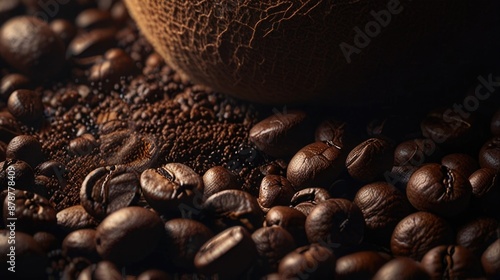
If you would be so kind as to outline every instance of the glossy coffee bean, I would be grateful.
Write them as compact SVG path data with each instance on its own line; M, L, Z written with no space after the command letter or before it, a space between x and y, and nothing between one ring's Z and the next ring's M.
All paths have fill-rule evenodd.
M80 59L87 58L104 54L107 50L116 45L115 31L111 29L97 29L84 33L79 34L72 40L68 46L67 51L67 56L74 59Z
M500 109L498 109L495 113L491 119L490 128L491 134L496 136L500 136Z
M31 81L25 76L21 74L20 74L15 73L6 75L1 79L0 84L0 99L6 101L7 101L10 95L15 91L21 89L30 89L32 88Z
M16 230L14 235L11 235L11 230L0 230L0 276L4 279L42 279L45 275L45 269L47 262L47 258L43 251L32 236L18 230ZM13 266L14 272L7 270L7 269Z
M487 247L497 239L498 239L498 234L500 234L500 223L496 219L487 217L474 217L474 218L464 223L463 225L459 226L456 232L456 244L465 247L478 257L485 251Z
M305 244L307 238L305 232L305 224L306 216L300 211L290 207L284 206L275 206L270 209L267 213L265 218L264 225L266 227L279 226L286 230L292 235L294 239L296 244Z
M26 125L33 126L38 126L41 122L43 115L43 106L41 96L37 93L30 90L21 89L13 92L9 97L7 102L7 106L10 113L19 121Z
M105 28L112 27L114 24L113 20L109 12L104 10L96 9L87 9L80 12L75 19L75 23L78 28L89 30L99 28Z
M51 20L50 27L55 34L62 40L65 46L67 46L76 35L77 34L77 30L75 26L71 21L64 19L56 19L52 21Z
M315 142L329 142L343 151L347 152L351 150L357 141L353 133L350 128L348 123L331 119L321 122L317 127L315 133Z
M81 229L72 232L67 235L64 239L62 243L62 253L65 257L70 258L84 257L94 262L100 259L96 249L96 242L95 244L96 236L96 230L92 229Z
M472 193L472 188L467 178L462 176L458 171L439 164L428 164L421 167L413 173L407 185L406 191L409 202L417 209L421 211L429 211L445 217L450 217L458 215L466 210L469 204Z
M393 165L394 159L393 153L394 149L391 143L387 140L380 138L370 138L360 144L350 151L345 162L348 172L352 178L364 182L371 182L382 176L385 172L390 171Z
M2 189L7 189L10 180L15 183L15 189L26 190L32 190L34 182L34 174L33 170L30 165L23 161L12 159L0 162L0 184L2 187Z
M44 161L45 157L42 150L42 146L40 142L34 137L30 135L21 135L13 138L9 143L7 147L6 153L6 157L10 159L15 159L24 161L30 165L34 169L36 166Z
M392 235L390 247L392 252L395 256L400 256L409 257L418 261L422 258L427 251L439 245L452 243L453 239L453 235L452 230L448 223L443 219L433 214L426 212L417 212L407 216L397 224Z
M335 279L339 280L346 279L364 279L368 280L372 278L382 266L390 260L390 256L386 254L373 251L361 251L355 253L349 254L341 257L337 260L335 268L336 272Z
M394 166L404 166L408 165L415 166L420 166L425 163L430 162L434 162L438 157L440 153L437 146L432 140L428 139L414 139L405 141L396 146L394 153Z
M286 255L279 263L278 271L281 279L333 279L335 272L335 257L330 249L315 243L298 248Z
M487 168L480 168L469 177L469 181L472 187L472 198L471 203L478 208L482 209L485 214L490 214L500 213L500 205L498 202L500 198L500 172ZM499 218L500 216L497 214L496 217Z
M295 206L301 203L305 202L309 202L315 205L330 198L330 195L326 189L322 188L305 188L295 193L291 199L290 204L291 206Z
M122 273L115 263L108 261L104 260L99 262L96 264L88 266L78 275L78 280L123 280Z
M57 212L56 218L57 220L57 224L59 228L66 232L71 232L79 229L88 228L95 228L99 223L80 205L74 205Z
M220 279L238 279L240 274L244 273L257 258L257 250L250 234L246 229L240 226L234 226L226 229L209 240L200 248L195 257L194 263L198 271L204 274L215 275Z
M33 238L38 244L43 251L43 252L48 253L51 251L56 250L61 247L61 242L59 238L54 235L53 233L43 231L39 231L33 234Z
M92 152L98 145L96 140L93 135L89 134L90 133L86 133L74 139L72 139L69 143L68 150L71 155L82 156L92 153Z
M97 62L90 70L89 81L91 82L98 83L102 88L106 88L110 89L114 88L116 84L119 84L121 79L125 79L129 76L137 72L135 64L131 57L124 51L116 48L117 49L111 49L106 52L102 61Z
M409 258L405 257L398 257L388 262L380 268L372 279L375 280L426 280L431 279L430 276L419 263Z
M237 179L236 174L221 166L216 166L207 170L202 177L203 181L204 187L203 199L206 199L217 192L229 189L238 189L239 185Z
M109 166L107 167L99 167L88 174L83 181L80 191L80 202L87 212L96 218L101 219L121 208L127 207L133 205L138 201L140 194L140 186L138 174L122 166Z
M280 205L284 206L290 204L291 199L295 192L291 184L285 177L277 175L267 175L262 179L259 190L258 202L261 207L267 212L271 207Z
M285 229L279 226L272 226L270 227L264 227L257 230L252 234L252 239L256 245L258 256L258 267L264 271L276 271L279 261L287 254L296 248L295 242L293 236Z
M322 142L315 142L300 149L293 157L288 164L286 177L290 182L296 191L309 187L327 187L333 182L343 169L343 164L341 154L341 150L335 146Z
M490 278L490 279L494 279L500 277L500 239L498 239L488 247L482 255L481 259L481 263L486 276Z
M164 235L163 223L157 214L140 207L126 207L118 210L112 213L103 220L96 229L96 243L97 251L102 258L118 264L127 264L139 261L144 258L149 254L158 246L160 239Z
M209 197L202 205L202 210L207 217L214 231L219 232L231 226L242 226L248 231L252 232L261 227L263 220L263 213L258 203L256 198L247 192L239 190L226 190L217 193Z
M200 176L196 172L186 165L178 163L169 163L159 168L153 169L148 169L143 172L140 177L140 183L143 195L150 206L160 213L164 213L182 210L178 208L182 205L191 206L199 206L203 191L203 182Z
M332 198L318 204L306 218L305 226L306 232L309 242L314 243L335 243L337 247L348 246L359 244L362 240L364 235L364 229L365 225L362 212L355 204L345 199L338 199Z
M431 279L441 279L445 278L452 279L463 279L478 278L483 277L480 263L477 257L470 251L468 249L461 246L451 245L442 245L434 248L427 252L421 260L421 264L423 267L431 277Z
M500 169L500 136L496 136L487 141L481 148L479 155L479 163L482 168L490 168L499 171Z
M186 269L194 269L194 257L203 244L213 237L212 231L202 223L189 219L172 219L165 223L166 238L164 242L168 258L178 267Z
M307 143L310 142L307 131L309 132L306 113L301 111L289 111L284 113L277 113L261 121L253 126L250 131L249 139L258 149L271 156L279 158L280 157L287 157L291 156Z
M357 192L353 202L357 205L363 214L365 223L366 237L369 240L376 243L385 245L389 244L392 232L397 224L410 213L410 208L405 196L397 189L393 186L385 182L376 182L364 186Z
M441 160L441 164L451 169L455 170L464 177L468 178L472 173L479 169L479 165L476 159L469 155L465 154L457 153L452 154L445 155Z

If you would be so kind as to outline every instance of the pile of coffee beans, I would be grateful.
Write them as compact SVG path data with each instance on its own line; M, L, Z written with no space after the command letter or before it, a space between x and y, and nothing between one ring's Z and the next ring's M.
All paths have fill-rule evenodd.
M498 279L500 275L500 94L500 68L480 67L468 68L471 79L444 86L453 98L416 100L414 104L401 104L388 101L379 106L344 107L340 104L317 104L266 106L239 101L189 81L165 63L140 33L120 0L38 1L5 0L0 1L0 199L2 203L0 225L0 279L422 279Z

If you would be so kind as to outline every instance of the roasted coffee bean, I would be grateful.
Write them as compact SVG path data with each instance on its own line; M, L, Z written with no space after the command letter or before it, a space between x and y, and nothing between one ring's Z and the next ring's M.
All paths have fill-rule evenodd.
M330 195L326 189L322 188L307 188L299 191L294 194L290 201L290 205L292 206L296 206L300 203L306 202L310 202L315 205L330 198Z
M202 177L204 185L204 189L203 198L205 200L212 195L220 191L231 189L238 189L239 185L237 179L236 174L221 166L216 166L207 170Z
M24 8L21 0L4 0L0 2L0 25L10 18L20 14L23 12Z
M40 231L33 234L33 238L38 244L43 251L43 252L48 253L51 251L56 250L61 247L60 246L60 242L61 243L58 237L57 237L53 234L49 232L41 231Z
M357 142L357 141L352 130L346 122L334 120L325 120L318 125L315 132L315 142L329 142L341 150L346 153L352 149Z
M258 149L271 156L279 158L280 157L290 157L302 147L306 144L311 141L308 136L309 127L306 113L302 111L290 111L282 113L277 113L261 121L252 127L249 133L249 139Z
M31 81L25 76L21 74L13 73L15 74L10 74L6 75L1 79L0 86L0 100L2 100L7 101L10 95L15 91L21 89L30 89L32 88Z
M122 273L114 262L104 260L92 265L86 267L78 276L77 280L123 280Z
M138 174L123 166L109 166L107 167L100 167L94 170L87 175L82 184L80 191L80 202L87 212L99 220L103 218L119 209L133 205L138 201L140 194L140 184Z
M263 213L258 203L256 198L247 192L239 190L226 190L216 193L211 196L203 203L202 208L203 211L209 220L215 232L219 232L231 226L243 226L248 231L252 232L261 227L263 220Z
M485 217L474 217L474 218L466 222L457 229L456 240L456 244L464 247L471 251L475 255L479 258L489 245L495 241L500 233L500 223L496 219Z
M340 257L336 262L335 271L336 269L335 279L339 280L348 279L366 279L368 280L372 278L382 266L390 260L390 255L373 251L361 251L354 253L350 254Z
M404 166L408 165L415 166L420 166L425 163L431 162L435 162L439 156L440 152L437 146L432 140L428 139L414 139L405 141L396 146L394 153L394 166Z
M488 247L482 255L481 259L481 263L486 276L490 279L495 279L500 277L500 239L498 239Z
M8 112L4 111L5 112L0 112L0 141L2 141L6 143L10 142L10 140L16 136L21 135L22 133L13 115Z
M42 150L42 146L40 142L34 137L30 135L21 135L13 138L9 143L7 147L6 153L6 157L10 159L14 159L21 160L29 164L33 168L34 168L44 161L45 157Z
M452 230L448 223L443 219L433 214L426 212L417 212L407 216L397 224L392 235L390 245L392 253L396 256L402 256L409 257L415 260L419 261L427 251L439 245L446 244L451 244L453 241L453 235Z
M365 235L368 240L383 245L388 245L390 241L391 235L396 225L405 217L410 213L410 208L405 196L397 189L393 186L385 182L377 182L363 186L357 193L353 201L359 208L364 216L366 234Z
M163 223L157 214L140 207L127 207L118 210L112 213L103 220L96 229L96 243L97 251L102 258L118 264L128 264L139 261L144 258L149 254L158 246L160 239L164 235Z
M116 45L115 31L111 29L95 29L86 33L82 33L76 36L70 43L67 49L67 56L74 59L80 59L87 58L104 54L107 50Z
M479 278L483 276L482 274L481 267L479 260L474 254L465 247L453 245L442 245L434 248L427 252L421 260L421 264L423 267L431 277L431 279L441 279L445 278L450 279L462 279Z
M68 46L69 44L77 34L77 30L75 26L71 21L64 19L56 19L52 21L51 20L50 27L55 34L62 40L65 46Z
M64 270L62 273L62 279L80 279L78 278L81 274L83 279L84 275L80 273L88 267L92 265L91 261L85 258L74 258L69 261L64 268Z
M332 198L318 204L306 218L305 227L308 240L312 243L335 243L337 247L355 245L360 243L363 238L365 225L362 212L355 204L345 199L338 199Z
M288 254L280 261L278 271L280 275L280 279L333 279L335 272L335 257L329 248L316 244L311 244L296 249Z
M307 238L305 232L305 224L306 216L300 211L290 207L284 206L275 206L270 209L267 213L265 218L264 227L279 226L290 232L294 239L296 244L305 245Z
M388 172L384 173L385 180L389 183L393 185L397 188L405 193L406 193L406 190L407 184L411 176L411 175L419 168L414 166L410 166L406 165L408 166L393 166L391 172Z
M66 169L65 165L58 161L54 160L50 160L42 163L37 166L35 170L35 174L38 175L45 176L51 178L56 178L61 181L62 181L64 176L66 172Z
M94 262L99 261L99 256L96 249L96 242L95 244L96 236L96 230L92 229L81 229L72 232L67 235L64 239L62 243L62 253L65 257L70 258L84 257Z
M343 159L341 155L341 150L336 146L323 142L315 142L304 147L297 152L290 161L287 168L287 174L286 176L296 191L309 187L327 187L333 182L343 169Z
M75 23L77 27L83 29L90 30L98 28L106 28L113 27L114 23L112 18L109 12L99 9L87 9L78 14L78 15L75 19Z
M0 163L0 184L2 187L2 189L6 189L9 185L9 181L14 182L16 189L25 190L32 190L34 182L34 173L31 167L26 162L19 160L7 160Z
M67 232L71 232L79 229L90 228L95 228L99 223L80 205L75 205L70 207L69 207L57 212L56 218L58 227Z
M482 168L490 168L499 171L500 169L500 136L492 138L485 143L481 148L479 155L479 163Z
M111 89L115 87L115 85L120 83L120 80L125 79L129 76L137 72L135 64L131 57L124 51L116 48L117 49L111 49L106 52L102 61L97 62L90 70L89 80L90 82L99 83L99 86L106 89Z
M184 214L190 214L182 212L185 208L192 209L192 205L199 210L203 191L203 182L201 177L196 172L186 165L179 163L169 163L159 168L153 169L148 169L143 172L140 177L140 183L143 195L150 206L160 213L176 212L180 211Z
M47 262L47 258L45 254L33 237L23 232L19 231L16 226L15 234L11 235L14 230L0 230L0 266L2 279L43 279Z
M164 242L168 258L178 267L186 269L194 269L194 259L196 254L203 244L213 237L212 231L202 223L189 219L172 219L165 223L166 238Z
M345 163L348 173L355 179L364 182L370 182L375 180L380 177L386 172L391 170L394 161L393 146L389 141L381 138L371 138L356 146L348 155Z
M268 175L263 178L261 182L259 191L258 202L266 213L271 207L281 205L289 205L292 198L295 192L289 181L285 177L277 175Z
M194 262L195 266L202 274L215 275L220 279L236 279L247 270L257 257L257 250L250 234L244 227L238 226L234 226L227 229L218 234L209 240L200 248L195 257Z
M315 203L309 202L302 202L292 207L297 210L304 214L306 216L308 216L312 210L316 205Z
M491 119L490 128L491 133L496 136L500 136L500 109L498 109Z
M398 257L384 264L378 271L372 279L375 280L417 280L415 279L424 280L429 280L432 278L430 276L419 263L409 258L405 257Z
M36 80L43 80L54 76L59 73L65 61L64 56L64 44L50 28L46 22L34 17L20 16L11 19L4 23L0 31L0 54L5 61L31 79Z
M90 133L86 133L74 139L72 139L69 143L68 150L70 154L78 156L84 156L91 153L98 145L96 140L93 135L89 134Z
M455 170L464 177L467 178L478 169L479 169L479 165L475 159L469 155L465 154L455 153L444 156L441 160L441 164L451 169Z
M276 271L279 261L287 254L296 248L295 242L293 236L285 229L279 226L274 226L270 227L264 227L257 230L252 234L252 239L256 245L258 256L258 265L261 270L265 272Z
M143 272L137 276L137 280L169 280L173 279L168 273L162 270L154 269L150 269Z
M29 90L20 89L15 91L9 96L7 104L8 109L11 114L19 121L26 125L37 127L42 122L44 110L43 107L42 100L39 94L33 91Z
M472 193L472 188L467 178L462 176L458 171L439 164L428 164L421 167L413 173L407 185L406 191L409 202L417 209L421 211L429 211L445 217L452 217L460 214L467 209Z
M492 169L486 168L480 168L469 177L469 181L472 187L472 197L471 204L483 210L484 213L491 214L495 215L495 217L500 218L498 214L500 211L500 205L498 202L500 199L500 173Z

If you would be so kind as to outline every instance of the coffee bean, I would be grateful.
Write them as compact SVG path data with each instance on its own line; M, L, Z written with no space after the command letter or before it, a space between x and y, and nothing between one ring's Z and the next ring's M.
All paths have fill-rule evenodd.
M140 183L143 195L146 200L152 208L161 213L178 212L186 209L182 208L194 206L200 209L200 205L203 191L203 182L201 178L196 172L186 165L179 163L169 163L157 169L148 169L143 172L140 177Z
M317 205L306 218L305 227L308 239L311 243L320 242L334 243L338 247L358 244L362 241L364 234L364 229L365 225L362 212L355 204L345 199L337 199L333 198L322 202Z
M500 136L500 109L498 109L495 113L491 119L490 128L491 133L496 136Z
M348 155L345 163L348 173L355 179L364 182L371 182L382 176L385 172L390 171L393 165L394 159L393 153L394 149L391 143L387 140L380 138L371 138L356 146Z
M80 205L75 205L70 207L69 207L57 212L56 218L58 227L67 232L71 232L79 229L90 228L95 228L99 223Z
M389 183L394 186L398 189L405 193L406 191L407 184L411 176L418 168L419 167L410 166L406 165L408 166L393 166L391 172L388 172L384 173L385 180Z
M180 218L182 219L174 219L170 220L165 223L166 238L164 242L168 258L178 267L186 269L194 269L194 259L196 254L203 244L213 237L212 231L202 223L193 220Z
M304 147L297 152L290 161L287 168L287 174L286 176L296 191L309 187L327 187L333 182L343 169L343 160L341 157L341 151L338 147L322 142L315 142Z
M465 154L457 153L452 154L445 155L441 160L441 164L451 169L455 170L464 177L467 178L474 172L479 169L479 165L475 159L469 155Z
M14 237L9 230L0 230L0 266L2 279L41 279L45 274L45 269L47 262L47 258L43 251L32 236L20 231L16 229ZM15 272L8 271L7 269L13 267ZM16 255L13 259L7 254ZM8 262L12 260L13 261L12 265Z
M371 279L377 272L382 266L390 260L390 256L389 255L373 251L362 251L354 253L338 258L336 262L335 271L336 269L335 279L339 280L350 279Z
M480 263L477 257L470 251L468 249L461 246L451 245L442 245L434 248L427 252L421 260L421 264L426 271L430 275L432 279L441 279L445 278L452 279L462 279L479 278L483 276Z
M66 169L65 165L58 161L54 160L50 160L42 163L37 166L35 170L35 174L45 176L51 178L56 178L62 181L64 178L62 177L66 174Z
M169 280L173 279L168 273L162 270L154 269L150 269L143 272L137 276L137 280Z
M9 181L14 181L16 189L25 190L32 190L33 185L34 181L34 173L32 168L26 162L19 160L7 160L0 163L0 184L2 187L2 189L6 189ZM10 166L11 171L7 170ZM13 169L16 172L12 172Z
M43 251L43 252L48 253L51 251L56 250L61 247L60 246L60 242L61 243L58 237L57 237L53 234L49 232L41 231L40 231L33 234L33 238L38 244Z
M72 139L69 143L68 150L70 154L78 156L84 156L91 153L98 145L96 140L93 135L89 134L90 133L86 133L74 139Z
M140 184L138 175L134 172L123 166L109 166L107 167L99 167L88 174L82 184L80 191L80 200L81 204L89 214L98 219L103 219L103 218L119 209L133 205L138 201L140 194Z
M34 17L20 16L11 19L4 23L0 31L0 54L5 61L31 79L36 80L43 80L54 76L59 73L65 61L64 56L64 44L50 28L46 22Z
M293 236L285 229L279 226L273 226L271 227L264 227L257 230L252 234L252 239L256 245L258 256L258 266L261 273L266 273L272 271L276 271L280 260L287 254L296 248L295 242Z
M16 16L22 13L24 9L21 0L4 0L0 2L0 25L1 25L7 20L12 17Z
M388 262L379 269L372 279L375 280L401 280L403 279L408 280L412 279L429 280L432 278L430 276L419 263L409 258L405 257L398 257Z
M99 9L87 9L80 12L75 19L75 23L78 28L89 30L100 28L106 28L113 27L114 23L112 18L109 12Z
M333 279L335 272L335 257L330 249L327 248L318 244L310 244L296 249L288 254L280 261L278 271L280 275L280 279Z
M458 227L456 235L456 244L464 247L471 251L475 255L479 258L489 245L495 241L500 233L500 223L496 219L487 217L474 217L474 218L466 222L459 227Z
M265 217L264 226L267 227L277 226L281 227L286 230L292 235L294 239L296 244L303 245L307 244L307 238L305 232L305 224L306 216L300 211L290 207L282 206L273 206L267 213Z
M106 261L101 261L96 264L91 265L86 267L78 276L78 280L123 280L122 274L120 270L114 262L104 260Z
M415 139L411 140L408 140L399 144L395 149L394 154L394 165L399 166L411 165L412 166L420 166L425 163L431 162L435 162L438 157L440 153L439 149L433 141L429 139Z
M86 268L91 266L92 265L91 261L85 258L79 258L75 258L70 260L66 265L63 272L62 273L62 278L65 279L81 279L79 277L84 280L86 276L88 280L92 276L81 274L84 270L86 274L90 270L86 270Z
M86 33L82 33L78 35L72 40L68 46L67 51L67 56L74 59L80 59L87 58L104 54L107 50L116 45L115 31L111 29L96 29Z
M1 79L0 86L0 100L2 100L7 101L10 95L15 91L21 89L30 89L32 88L31 81L25 76L21 74L13 73L15 74L10 74L6 75Z
M21 135L13 138L9 143L7 147L6 153L6 157L10 159L15 159L24 161L34 168L44 161L45 157L42 150L42 146L40 142L34 137L30 135Z
M498 171L500 170L500 136L492 138L485 143L481 148L479 155L479 163L482 168L489 168L494 169Z
M326 189L322 188L306 188L299 191L294 194L290 201L290 205L294 207L301 203L305 202L309 202L315 205L330 198L330 195Z
M271 156L279 158L292 156L295 152L310 141L308 135L309 127L306 113L302 111L290 111L282 113L277 113L263 120L252 127L249 133L249 139L258 149Z
M406 191L409 202L417 209L421 211L429 211L446 217L450 217L458 215L467 209L472 193L472 188L468 180L455 170L439 164L428 164L421 167L413 173L408 183Z
M9 97L7 104L9 112L19 121L26 125L35 127L40 125L42 121L44 112L42 100L39 94L33 91L29 90L20 89L13 92Z
M127 53L120 49L114 48L116 49L111 49L106 52L102 61L97 62L90 70L89 80L90 82L99 83L99 86L106 89L116 89L116 85L119 85L120 81L138 72L134 62Z
M5 112L0 112L0 141L2 141L6 143L10 142L10 140L16 136L21 135L22 133L14 117L10 113L3 111Z
M97 251L102 258L118 264L128 264L139 261L152 252L158 246L160 239L164 233L163 224L158 215L150 211L140 207L126 207L118 210L112 213L103 220L96 229L96 243Z
M266 213L271 207L279 205L289 205L291 199L295 192L289 181L285 177L277 175L268 175L263 178L261 182L259 191L258 202Z
M480 168L469 177L469 181L472 187L472 197L471 204L476 207L483 210L484 213L492 214L496 216L494 217L500 218L500 216L494 213L500 213L500 205L498 202L500 198L500 173L492 169L486 168Z
M257 257L257 253L256 246L250 234L244 227L238 226L228 228L207 241L200 249L195 256L194 263L196 267L202 274L215 275L220 279L240 279L241 275L247 270Z
M415 260L419 261L427 251L439 245L446 244L452 244L453 236L452 230L448 223L443 219L433 214L426 212L417 212L407 216L397 224L393 232L390 245L392 253L396 256L402 256L409 257Z
M100 259L96 249L96 242L95 244L96 236L96 230L92 229L81 229L72 232L67 235L64 239L62 243L62 252L65 257L70 258L84 257L94 262Z
M500 239L498 239L488 247L483 254L481 258L481 263L486 276L490 279L494 279L500 277Z
M211 196L203 203L202 208L210 223L214 230L214 231L219 232L226 228L233 226L242 226L248 231L252 232L261 227L263 220L263 214L258 203L256 198L247 192L239 190L224 190Z
M350 151L354 146L358 142L352 130L346 122L329 119L331 120L326 120L320 123L316 129L315 134L315 142L329 142L333 145L344 151Z
M204 185L204 189L203 198L205 200L212 195L220 191L231 189L238 189L239 185L235 174L227 169L221 166L216 166L207 170L202 177Z
M302 202L292 207L295 209L299 211L305 215L306 216L308 216L312 210L316 205L315 203L309 202Z
M62 40L65 46L68 46L69 44L74 38L77 34L77 30L75 26L71 21L64 19L56 19L52 21L51 20L50 26L51 30Z

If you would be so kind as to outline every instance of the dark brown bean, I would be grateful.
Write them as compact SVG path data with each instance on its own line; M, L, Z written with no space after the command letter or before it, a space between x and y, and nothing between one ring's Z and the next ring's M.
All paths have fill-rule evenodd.
M98 83L101 88L108 89L112 89L119 85L120 81L138 72L134 62L130 56L124 51L120 49L114 48L116 49L111 49L106 52L103 59L92 66L90 70L89 81L94 83Z
M16 189L25 190L33 190L34 178L34 174L33 170L30 165L23 161L13 159L0 162L0 184L2 187L2 189L6 189L9 181L14 181ZM8 177L10 172L10 178Z
M64 239L62 243L62 253L65 257L72 258L83 257L88 259L93 262L99 261L99 256L96 249L96 230L92 229L79 229L68 234Z
M150 269L143 272L137 276L137 280L169 280L173 279L168 273L162 270L154 269Z
M394 161L393 146L389 141L381 138L371 138L356 146L348 155L345 164L351 177L362 182L371 182L382 176L386 172L391 170Z
M290 205L292 206L296 206L301 203L305 202L309 202L315 205L330 198L330 195L326 189L322 188L307 188L299 191L294 194L290 201Z
M33 238L38 244L42 250L46 253L48 253L54 250L57 250L61 246L60 242L61 243L60 239L50 232L40 231L33 234Z
M329 142L340 149L346 153L352 149L356 145L357 141L355 137L348 124L345 122L334 120L325 120L318 125L315 132L315 142Z
M87 266L78 276L78 280L123 280L122 274L119 268L113 262L107 261L101 261L96 264Z
M481 217L479 216L465 222L465 223L458 227L456 235L456 244L464 247L471 251L475 255L479 258L489 245L499 238L500 230L500 223L496 219L487 217Z
M399 144L395 149L394 154L394 165L399 166L404 166L408 165L415 166L420 166L425 163L437 161L436 160L440 154L440 152L435 144L432 140L428 139L415 139L411 140L408 140Z
M68 46L69 44L77 34L77 30L73 23L71 21L64 19L55 19L50 23L50 27L55 34L63 41L65 46Z
M270 227L264 227L257 230L252 234L252 239L256 245L258 256L258 265L261 270L265 272L276 271L280 260L287 254L296 248L294 239L288 231L279 226L272 226Z
M29 90L20 89L13 92L9 97L7 104L10 113L18 120L26 125L35 127L40 125L43 118L42 118L44 111L41 96L37 93L33 91Z
M430 276L419 263L409 258L405 257L398 257L383 265L378 271L372 279L377 280L431 280Z
M104 54L106 50L107 50L116 45L115 31L111 29L96 29L87 33L83 33L76 36L70 43L67 49L67 56L76 59L80 59L87 58Z
M280 262L278 270L281 279L333 279L335 272L335 257L330 249L317 244L311 244L306 246L300 247L286 255Z
M58 227L67 232L71 232L79 229L88 228L93 228L97 226L98 222L80 205L75 205L64 209L58 212L56 216L57 222Z
M453 245L442 245L434 248L427 252L421 260L421 264L423 267L431 277L431 279L441 279L445 278L452 279L462 279L479 278L483 276L480 263L477 257L465 247Z
M90 133L86 133L74 139L72 139L69 143L68 150L70 154L78 156L84 156L91 153L97 146L98 148L97 142L93 135L89 134Z
M484 213L488 214L492 214L499 218L500 209L500 205L498 202L500 199L500 173L492 169L486 168L481 168L475 172L469 177L469 181L472 187L472 195L473 195L471 203L478 208L483 210Z
M479 165L475 159L470 155L458 153L450 154L444 156L441 160L441 164L451 169L457 170L463 177L467 178L474 172L479 169Z
M99 9L86 9L79 13L75 19L75 23L78 28L89 30L100 28L106 28L113 27L114 23L112 18L109 12Z
M500 239L498 239L488 247L483 254L481 258L481 261L483 269L487 277L491 278L489 279L494 279L499 277L500 275Z
M492 138L485 143L484 144L479 152L479 163L482 168L490 168L499 171L500 169L500 136Z
M0 86L0 100L2 100L7 101L10 95L15 91L21 89L30 89L32 88L31 81L25 76L21 74L13 73L15 74L10 74L6 75L1 79Z
M204 185L204 189L203 198L205 200L212 195L220 191L231 189L238 189L239 185L237 179L236 174L221 166L216 166L207 170L202 177Z
M296 244L303 245L307 242L307 238L305 232L305 224L306 216L300 211L290 207L282 206L275 206L270 209L266 215L264 223L264 227L279 226L290 232L294 239Z
M280 205L284 206L290 204L291 199L295 192L291 184L285 177L277 175L267 175L262 179L259 190L258 203L266 213L271 207Z
M40 142L34 137L30 135L20 135L13 138L9 143L7 147L6 153L6 157L10 159L15 159L24 161L34 168L44 161L45 156L42 150L42 146Z
M372 278L382 266L390 260L390 256L389 255L373 251L361 251L354 253L350 254L341 257L337 260L335 269L336 271L335 279L338 280L353 279L357 279L361 280L364 279L368 280Z

